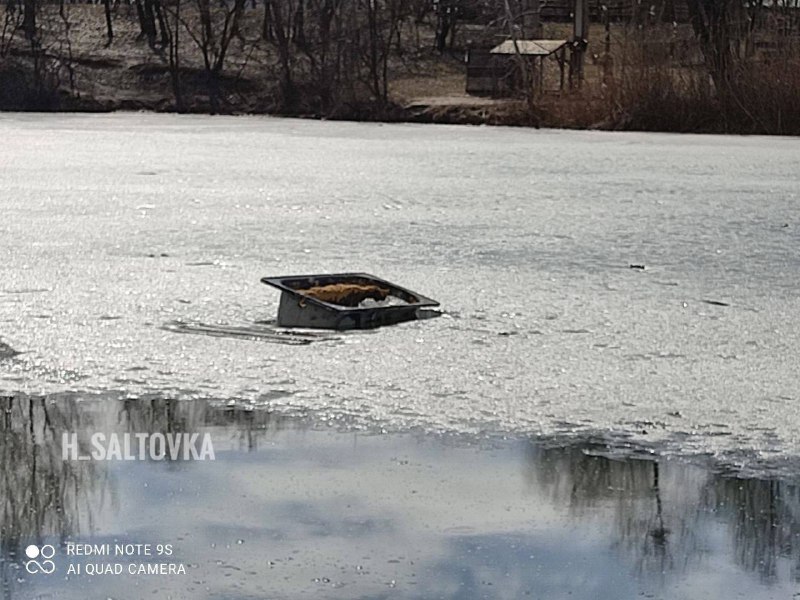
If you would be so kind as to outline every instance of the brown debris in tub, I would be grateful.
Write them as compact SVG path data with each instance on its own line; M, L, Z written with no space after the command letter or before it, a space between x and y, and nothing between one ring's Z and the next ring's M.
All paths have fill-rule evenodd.
M339 283L320 286L316 286L306 289L296 290L301 294L321 301L344 306L352 307L356 307L364 300L369 298L379 301L385 300L390 294L390 290L373 284Z

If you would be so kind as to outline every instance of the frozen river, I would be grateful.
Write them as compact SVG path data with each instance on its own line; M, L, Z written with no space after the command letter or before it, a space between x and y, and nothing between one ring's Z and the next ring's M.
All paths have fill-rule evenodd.
M0 340L21 354L0 360L0 392L35 394L69 392L189 398L267 407L274 412L311 412L319 418L402 431L412 428L469 433L596 436L665 453L714 455L745 470L762 473L800 460L800 317L800 143L795 139L540 131L517 129L332 123L264 118L220 118L135 114L89 116L0 114ZM445 316L303 346L175 333L161 328L173 320L243 326L275 316L279 294L258 282L264 275L367 271L441 301Z

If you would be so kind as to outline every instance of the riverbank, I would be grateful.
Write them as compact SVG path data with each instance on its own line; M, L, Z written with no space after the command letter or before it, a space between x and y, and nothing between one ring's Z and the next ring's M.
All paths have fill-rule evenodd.
M434 24L429 21L399 21L396 40L379 52L372 46L352 48L339 39L336 52L356 52L349 65L329 62L331 40L297 43L286 49L262 30L262 8L245 8L236 35L202 41L187 16L180 46L165 28L160 41L143 37L133 5L118 5L113 16L114 37L110 43L103 27L102 5L70 5L62 15L46 5L40 8L40 21L45 23L35 44L29 44L20 32L6 34L0 45L0 110L86 112L142 111L205 114L261 114L334 120L528 126L555 128L740 134L800 135L800 109L794 101L800 91L800 79L793 76L797 60L790 52L737 68L722 88L709 77L687 25L644 33L617 24L607 32L594 23L590 36L594 41L609 37L602 55L599 45L588 54L583 85L578 89L558 89L555 63L548 59L543 88L531 102L518 98L495 98L467 95L464 54L473 34L461 33L454 48L439 52L433 49ZM683 48L681 58L657 59L635 58L656 48ZM568 26L550 22L543 33L552 38L567 38ZM292 50L286 64L280 57Z

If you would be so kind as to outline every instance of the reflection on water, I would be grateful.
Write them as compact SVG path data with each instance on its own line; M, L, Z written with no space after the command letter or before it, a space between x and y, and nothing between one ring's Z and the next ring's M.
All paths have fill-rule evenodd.
M554 504L565 506L571 516L577 519L596 516L600 507L609 508L601 514L613 523L613 546L632 555L638 572L666 573L681 566L675 564L675 545L681 545L679 555L687 558L700 550L696 535L696 523L699 507L696 498L688 498L684 493L690 489L703 489L710 475L701 471L688 473L686 468L681 469L681 476L693 478L690 487L670 479L663 481L660 462L647 460L615 460L591 453L591 448L579 447L539 449L532 445L528 452L531 481L536 483ZM677 503L673 502L671 493L682 494Z
M609 449L590 442L557 447L530 440L507 441L338 432L264 411L221 408L204 401L178 402L155 397L135 400L9 397L0 399L4 417L0 426L2 582L4 598L53 597L63 598L164 596L195 598L369 597L632 598L644 595L663 597L790 597L800 577L800 488L795 481L738 479L674 461L616 457ZM76 432L84 445L92 432L211 433L216 452L216 461L64 461L61 457L61 434ZM170 544L176 546L174 560L187 566L186 576L66 575L68 564L97 562L98 558L66 557L64 550L66 542ZM55 575L28 575L22 565L25 546L50 542L58 548Z
M0 459L2 463L2 477L0 481L0 500L2 507L0 518L0 547L4 598L12 597L10 583L15 577L15 558L20 556L20 548L30 543L41 543L45 538L66 539L92 527L92 514L114 500L113 489L106 474L93 463L74 463L62 461L59 442L61 431L78 429L84 426L82 417L74 402L65 402L56 407L42 398L0 398L3 414L0 423Z
M597 516L599 506L614 508L603 516L613 515L614 545L632 555L640 572L684 571L705 555L715 526L723 523L732 549L731 556L742 569L757 573L764 583L779 581L781 564L784 560L791 580L800 582L800 488L796 482L720 477L706 470L652 460L618 460L595 454L601 448L579 447L541 449L531 445L528 452L531 478L554 503L564 505L575 519Z
M765 582L779 581L781 577L781 561L788 558L791 562L790 569L791 579L796 582L800 581L800 528L797 523L800 518L800 487L796 484L789 485L781 481L760 481L754 480L720 479L705 489L707 504L713 507L719 517L729 523L735 551L736 562L746 569L757 571Z

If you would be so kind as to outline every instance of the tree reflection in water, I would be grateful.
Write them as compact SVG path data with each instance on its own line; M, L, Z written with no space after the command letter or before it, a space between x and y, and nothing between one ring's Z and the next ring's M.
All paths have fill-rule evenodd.
M11 598L13 584L19 576L17 563L28 543L40 543L46 538L64 539L84 530L91 530L93 515L98 506L109 500L113 501L114 489L104 469L91 461L63 461L61 454L61 433L72 431L82 426L82 417L73 398L55 403L42 398L19 397L0 397L3 414L0 420L0 459L2 466L2 477L0 481L0 500L2 507L0 518L0 551L2 558L3 596Z
M605 445L577 444L552 448L532 441L526 445L525 473L538 501L551 505L560 515L562 508L578 532L583 530L581 523L591 521L592 531L601 533L601 541L608 539L620 565L633 564L638 575L663 582L674 574L694 572L706 555L731 555L741 568L760 575L765 583L800 577L800 488L796 483L776 480L736 479L677 461L616 457ZM258 450L261 441L284 429L309 427L309 421L281 417L264 410L232 409L203 400L178 401L155 397L132 400L112 397L84 399L67 396L48 398L0 397L3 413L0 425L0 457L2 464L0 534L4 598L20 595L14 589L25 574L19 567L25 545L45 541L56 542L92 535L103 528L105 535L124 501L118 497L129 473L102 462L61 460L62 433L77 433L85 453L92 433L212 433L217 454L233 451L227 459L233 469L239 454ZM152 469L190 469L181 457L152 463ZM518 446L511 444L505 457L510 471L518 466ZM366 458L348 452L344 459L359 465ZM426 449L423 460L438 460L438 450ZM316 450L326 454L327 446Z
M540 488L556 506L567 506L570 515L578 519L605 519L608 509L614 515L610 528L613 548L632 554L639 573L664 577L672 573L682 573L690 563L701 560L708 551L714 527L723 527L738 565L749 571L758 573L763 581L777 580L780 558L791 563L791 578L800 582L800 487L794 483L772 480L738 479L665 459L615 458L606 447L585 444L551 448L532 443L527 448L529 483Z
M66 395L47 398L18 395L0 397L3 414L0 423L0 459L2 467L0 482L0 500L2 507L0 518L0 559L4 598L12 598L14 581L26 574L19 570L25 547L30 543L40 544L46 540L60 542L94 532L94 517L104 511L118 511L117 485L105 462L89 460L63 460L61 446L63 433L77 433L81 454L89 454L91 433L194 433L216 429L215 443L219 440L237 450L251 451L258 447L258 440L269 432L282 428L287 420L265 411L248 411L217 408L204 400L184 402L156 397L132 400L108 398L86 400ZM181 454L176 461L162 461L167 468L177 467L184 458Z
M737 563L746 569L758 572L765 583L778 580L779 559L784 557L792 560L791 577L800 583L800 488L797 484L776 480L762 480L731 478L717 478L704 489L704 504L716 513L717 518L729 524Z

